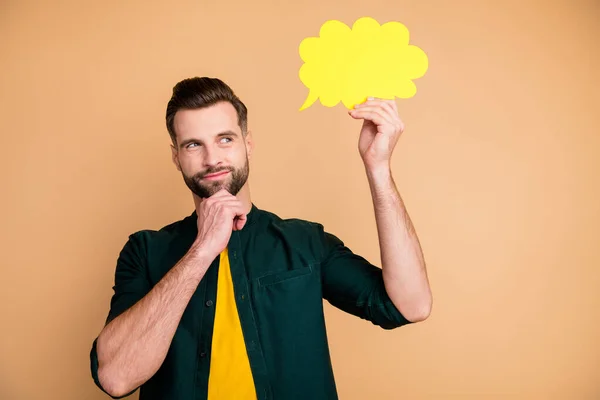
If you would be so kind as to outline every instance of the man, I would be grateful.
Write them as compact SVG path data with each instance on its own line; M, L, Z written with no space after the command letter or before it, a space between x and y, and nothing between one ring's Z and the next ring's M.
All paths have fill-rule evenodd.
M420 244L390 173L390 156L403 130L394 101L369 100L349 112L352 118L364 120L358 145L372 194L383 266L376 267L347 248L340 239L324 230L322 224L296 219L284 219L256 207L250 198L248 161L255 145L247 126L247 108L223 81L211 78L193 78L177 83L167 107L166 122L172 142L172 159L194 197L194 213L157 231L145 230L132 234L119 255L116 268L114 292L105 326L94 342L90 353L92 375L96 384L113 398L122 398L140 388L140 400L241 399L338 399L329 353L323 309L323 298L339 308L388 330L428 318L432 300Z

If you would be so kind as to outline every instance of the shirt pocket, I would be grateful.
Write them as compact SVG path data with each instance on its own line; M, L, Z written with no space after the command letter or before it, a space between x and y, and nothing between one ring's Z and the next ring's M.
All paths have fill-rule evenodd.
M265 287L281 283L306 277L313 273L313 264L307 265L309 266L289 270L272 273L262 276L258 278L258 283L259 287Z

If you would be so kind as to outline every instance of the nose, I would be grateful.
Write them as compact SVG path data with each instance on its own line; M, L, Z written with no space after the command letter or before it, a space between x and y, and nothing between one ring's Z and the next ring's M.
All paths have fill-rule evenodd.
M217 150L212 148L208 146L205 146L204 157L204 166L207 167L211 167L215 166L219 164L219 159Z
M221 159L219 151L219 149L207 146L205 147L204 162L204 167L209 168L213 168L219 166L221 163Z

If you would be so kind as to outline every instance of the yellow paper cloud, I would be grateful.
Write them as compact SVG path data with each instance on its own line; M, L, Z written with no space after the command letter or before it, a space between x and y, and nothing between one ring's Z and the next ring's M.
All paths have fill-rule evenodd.
M299 71L300 80L310 90L307 98L300 110L308 109L319 97L322 105L333 108L341 101L349 109L366 100L368 96L386 99L409 98L415 95L416 87L412 80L423 76L428 68L428 58L420 48L409 44L409 33L407 28L399 22L389 22L382 25L372 18L364 17L357 20L351 29L341 21L331 20L323 24L320 30L320 37L307 37L301 43L299 49L300 56L304 63Z

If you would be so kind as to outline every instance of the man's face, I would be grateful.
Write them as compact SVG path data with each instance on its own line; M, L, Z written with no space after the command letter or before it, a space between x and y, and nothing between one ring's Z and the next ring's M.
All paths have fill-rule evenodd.
M243 137L241 129L238 124L238 117L235 108L228 102L220 102L210 107L193 110L181 110L176 113L174 120L174 127L177 137L177 148L173 147L173 160L179 171L181 171L185 182L189 189L200 198L207 198L224 188L233 195L237 194L246 183L249 173L249 165L248 160L252 150L252 144L250 133Z

